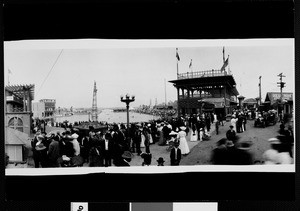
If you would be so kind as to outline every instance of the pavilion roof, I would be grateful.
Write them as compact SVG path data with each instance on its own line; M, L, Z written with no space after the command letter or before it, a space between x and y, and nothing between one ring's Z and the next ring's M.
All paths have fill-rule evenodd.
M27 91L30 95L30 97L33 101L34 99L34 92L35 86L34 84L30 84L28 85L13 85L5 86L5 90L12 93L22 99L24 98L24 90L25 92Z

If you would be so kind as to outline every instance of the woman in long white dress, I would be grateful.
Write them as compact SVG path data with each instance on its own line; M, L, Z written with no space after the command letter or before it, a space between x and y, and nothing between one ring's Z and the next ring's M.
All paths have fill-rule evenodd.
M144 134L142 132L141 135L141 142L140 146L141 148L145 148L145 140L146 138Z
M183 126L181 127L180 128L180 132L178 132L177 138L178 138L180 142L179 143L179 147L181 151L182 156L183 155L187 155L190 152L188 144L186 138L186 134L185 129L187 128Z

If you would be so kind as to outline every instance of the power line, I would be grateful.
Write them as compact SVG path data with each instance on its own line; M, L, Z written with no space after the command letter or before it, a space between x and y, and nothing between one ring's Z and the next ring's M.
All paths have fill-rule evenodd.
M61 55L63 51L63 48L60 52L60 53L53 64L50 70L42 83L40 88L37 93L37 96L43 86L45 82L49 76L53 69L58 60Z

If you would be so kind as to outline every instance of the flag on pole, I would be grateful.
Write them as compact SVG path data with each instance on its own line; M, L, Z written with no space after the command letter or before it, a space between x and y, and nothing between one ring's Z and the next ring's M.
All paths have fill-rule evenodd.
M193 67L192 66L192 58L191 61L189 65L189 68Z
M176 48L176 57L179 62L180 60L180 58L178 52L178 48Z
M225 69L228 65L228 58L227 58L223 65L221 69L221 72L225 70Z

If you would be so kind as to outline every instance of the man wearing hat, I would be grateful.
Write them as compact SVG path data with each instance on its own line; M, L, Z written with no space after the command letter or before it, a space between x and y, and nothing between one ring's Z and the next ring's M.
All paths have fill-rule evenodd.
M160 158L157 160L158 165L157 163L157 166L164 166L164 162L165 162L163 158L162 157L158 157Z
M179 148L179 142L177 139L174 143L174 147L171 149L170 156L171 166L178 166L180 164L181 156L181 150Z
M252 144L251 142L244 141L237 144L236 156L236 159L237 165L250 165L254 163L253 158L253 156L251 152L250 153L250 148Z
M47 148L44 143L45 138L44 137L43 135L38 135L37 138L37 143L36 143L34 148L35 148L36 155L38 163L37 163L35 167L38 168L39 168L39 163L41 164L42 168L47 167L48 167L48 161L47 152Z
M101 148L103 156L105 168L106 167L113 165L111 164L112 156L113 145L112 138L111 134L107 132L104 137L104 140L101 141Z
M41 161L41 155L40 151L41 149L44 150L46 148L42 142L44 138L43 135L42 136L40 132L37 132L35 135L34 139L31 142L32 149L34 162L35 164L35 168L39 168Z
M217 142L217 146L214 150L213 148L211 160L213 164L218 165L223 165L227 164L226 161L226 155L227 149L226 144L227 140L226 138L222 138Z
M151 165L152 155L150 152L150 149L148 148L146 148L146 152L144 152L141 154L141 158L145 159L144 160L142 164L142 166L149 166Z
M131 161L133 157L132 153L128 151L124 151L123 155L122 153L122 158L117 160L114 164L117 166L123 167L126 166L130 166L130 164L129 164Z
M58 136L54 136L51 140L51 142L49 146L48 154L49 162L49 167L59 167L58 159L60 156L59 139L59 137Z
M140 155L142 151L141 150L141 146L142 136L141 138L142 133L141 126L140 124L137 124L135 128L134 134L133 137L132 152L137 152L138 155Z
M234 142L236 139L236 133L234 129L234 126L232 125L230 125L230 129L226 132L226 138L229 140Z

